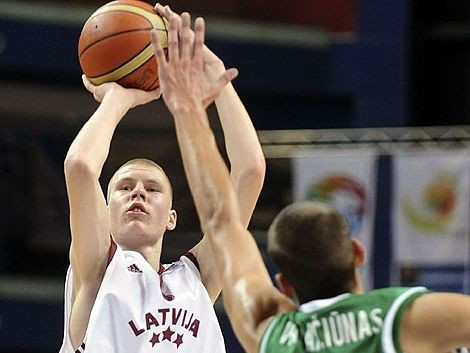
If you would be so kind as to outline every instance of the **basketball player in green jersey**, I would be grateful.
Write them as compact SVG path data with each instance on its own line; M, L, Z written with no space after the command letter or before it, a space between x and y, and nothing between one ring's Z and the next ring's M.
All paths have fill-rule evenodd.
M163 97L174 118L177 135L189 184L193 195L203 231L208 236L223 284L224 303L235 333L246 351L250 353L323 352L446 353L455 348L470 345L470 296L452 293L433 293L421 287L380 289L364 293L357 270L364 260L364 250L358 242L350 239L346 222L338 212L326 205L309 202L290 205L277 216L269 230L268 249L281 273L276 276L283 294L273 286L255 242L241 220L237 198L229 178L229 174L217 148L206 114L207 103L217 89L204 81L201 56L204 40L204 21L198 18L195 23L195 39L191 41L190 14L170 15L170 26L179 29L171 34L168 60L153 33L153 41L159 66L159 74ZM225 81L232 79L235 74L231 71L225 74Z

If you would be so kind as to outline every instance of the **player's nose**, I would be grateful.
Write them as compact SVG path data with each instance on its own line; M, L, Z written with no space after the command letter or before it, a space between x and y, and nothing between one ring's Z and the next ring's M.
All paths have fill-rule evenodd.
M132 199L140 198L144 200L146 199L146 191L143 185L137 184L134 188L131 195Z

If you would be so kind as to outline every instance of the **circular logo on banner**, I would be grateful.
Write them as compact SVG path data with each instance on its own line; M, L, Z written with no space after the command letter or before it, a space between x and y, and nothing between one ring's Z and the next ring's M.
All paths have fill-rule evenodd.
M425 186L421 192L421 199L419 203L423 206L419 210L415 205L419 202L412 202L409 196L403 199L403 213L408 222L415 228L425 232L434 233L442 233L445 229L452 218L456 207L456 187L455 178L447 174L440 174L429 184Z
M313 184L308 188L306 198L309 200L316 200L328 203L337 209L347 221L350 231L352 235L356 234L360 231L366 207L366 192L364 186L359 182L350 176L341 174L332 174Z

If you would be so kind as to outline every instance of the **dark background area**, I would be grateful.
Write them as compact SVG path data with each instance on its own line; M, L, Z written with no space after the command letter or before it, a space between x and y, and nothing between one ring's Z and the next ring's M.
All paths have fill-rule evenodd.
M338 128L370 128L445 125L466 125L470 120L470 2L463 0L437 1L415 0L354 0L269 1L261 0L199 1L175 0L171 4L176 11L186 10L208 17L208 44L230 66L238 67L241 75L234 83L258 130ZM2 1L0 5L0 185L3 195L0 217L0 352L56 352L62 335L62 303L58 294L49 296L47 288L34 293L22 282L61 288L68 263L67 252L69 243L68 212L62 166L67 149L76 133L97 106L90 95L82 88L76 47L82 24L88 15L104 1L70 1L65 4L39 1L16 2ZM102 177L103 187L118 166L130 158L142 156L156 160L166 169L175 189L175 205L180 215L177 230L166 235L162 261L174 261L199 239L198 222L184 177L171 120L162 102L132 111L117 131ZM268 158L266 182L250 226L260 245L264 247L264 233L275 213L291 200L290 164L288 158ZM231 334L227 333L228 353L241 351ZM268 38L255 36L251 28L270 29ZM209 111L221 143L223 138L217 126L215 110ZM388 285L388 275L376 281L376 286ZM220 309L221 323L230 332L226 317ZM73 12L70 21L59 14ZM8 291L13 283L17 291Z
M470 103L470 4L466 1L450 1L445 4L434 1L415 1L411 3L410 68L410 108L409 113L410 125L442 125L469 124Z

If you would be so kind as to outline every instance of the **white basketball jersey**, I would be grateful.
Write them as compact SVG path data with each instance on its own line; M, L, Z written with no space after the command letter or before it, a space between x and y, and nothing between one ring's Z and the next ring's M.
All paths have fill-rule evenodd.
M118 245L116 251L107 269L92 309L85 337L85 342L77 349L71 345L69 333L73 276L71 268L68 270L65 287L65 310L64 339L60 353L156 353L190 353L225 353L225 345L219 324L212 303L206 290L201 281L198 269L188 257L183 256L175 263L163 266L158 273L153 269L140 253L133 251L124 251Z

